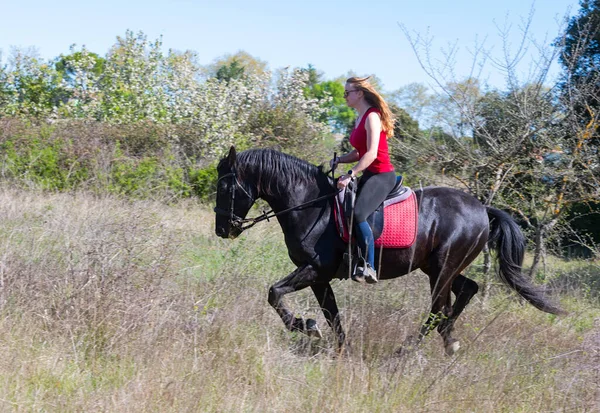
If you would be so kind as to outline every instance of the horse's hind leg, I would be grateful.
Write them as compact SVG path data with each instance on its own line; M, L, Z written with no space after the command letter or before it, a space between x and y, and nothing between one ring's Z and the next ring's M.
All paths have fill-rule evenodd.
M338 350L342 350L345 340L345 334L341 325L338 309L333 290L328 282L311 285L311 287L319 303L325 317L330 327L334 330L336 337Z
M430 275L430 284L432 296L432 303L431 310L427 319L421 328L419 335L418 342L421 342L427 334L437 327L445 320L452 316L451 295L451 278L442 272L435 276ZM456 341L451 337L449 333L444 332L442 336L444 340L444 345L446 349Z
M298 268L287 276L270 287L268 296L268 300L270 304L278 313L288 330L293 331L299 331L312 336L321 336L315 320L309 319L305 321L303 318L294 317L293 313L282 303L282 297L286 294L300 290L313 285L317 281L318 275L311 265L307 265Z
M460 347L459 342L450 336L454 329L454 324L456 320L473 297L478 291L478 286L476 282L463 276L461 273L452 283L452 291L455 295L455 300L450 315L446 318L442 319L438 326L438 330L444 340L446 352L451 355L455 353Z

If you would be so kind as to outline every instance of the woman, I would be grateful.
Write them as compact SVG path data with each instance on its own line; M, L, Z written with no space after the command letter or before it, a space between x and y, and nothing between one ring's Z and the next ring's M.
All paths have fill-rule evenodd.
M348 163L359 162L338 179L337 187L343 190L352 179L362 172L358 190L354 213L354 222L357 244L363 257L366 261L365 265L360 265L352 276L353 280L361 282L377 283L377 276L374 264L374 240L372 231L366 220L384 200L396 183L396 176L389 157L387 138L393 136L394 118L387 104L381 96L368 81L369 77L365 78L351 77L346 82L344 96L348 106L355 109L358 115L350 137L350 143L355 149L349 153L331 160L331 166L340 163Z

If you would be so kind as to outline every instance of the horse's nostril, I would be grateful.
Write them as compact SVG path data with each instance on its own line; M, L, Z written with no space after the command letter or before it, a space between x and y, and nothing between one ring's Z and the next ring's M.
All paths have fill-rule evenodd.
M217 236L224 236L225 234L225 230L222 228L216 228L216 232L215 230Z

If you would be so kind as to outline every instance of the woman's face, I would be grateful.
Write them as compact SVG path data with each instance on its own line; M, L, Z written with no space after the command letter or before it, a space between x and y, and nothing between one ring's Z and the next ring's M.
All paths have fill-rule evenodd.
M344 95L346 102L349 107L356 108L359 102L363 96L363 92L356 88L355 84L350 83L346 83Z

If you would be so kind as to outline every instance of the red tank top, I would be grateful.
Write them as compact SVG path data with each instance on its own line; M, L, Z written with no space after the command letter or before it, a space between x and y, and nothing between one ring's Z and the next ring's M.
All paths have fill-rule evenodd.
M381 173L394 171L394 168L390 161L387 138L387 135L382 129L380 133L379 145L376 158L367 169L369 171L373 173ZM375 108L370 108L364 114L358 126L354 128L350 136L350 143L358 152L360 158L362 158L367 151L367 135L365 125L366 119L369 114L374 111L379 114L380 112Z

